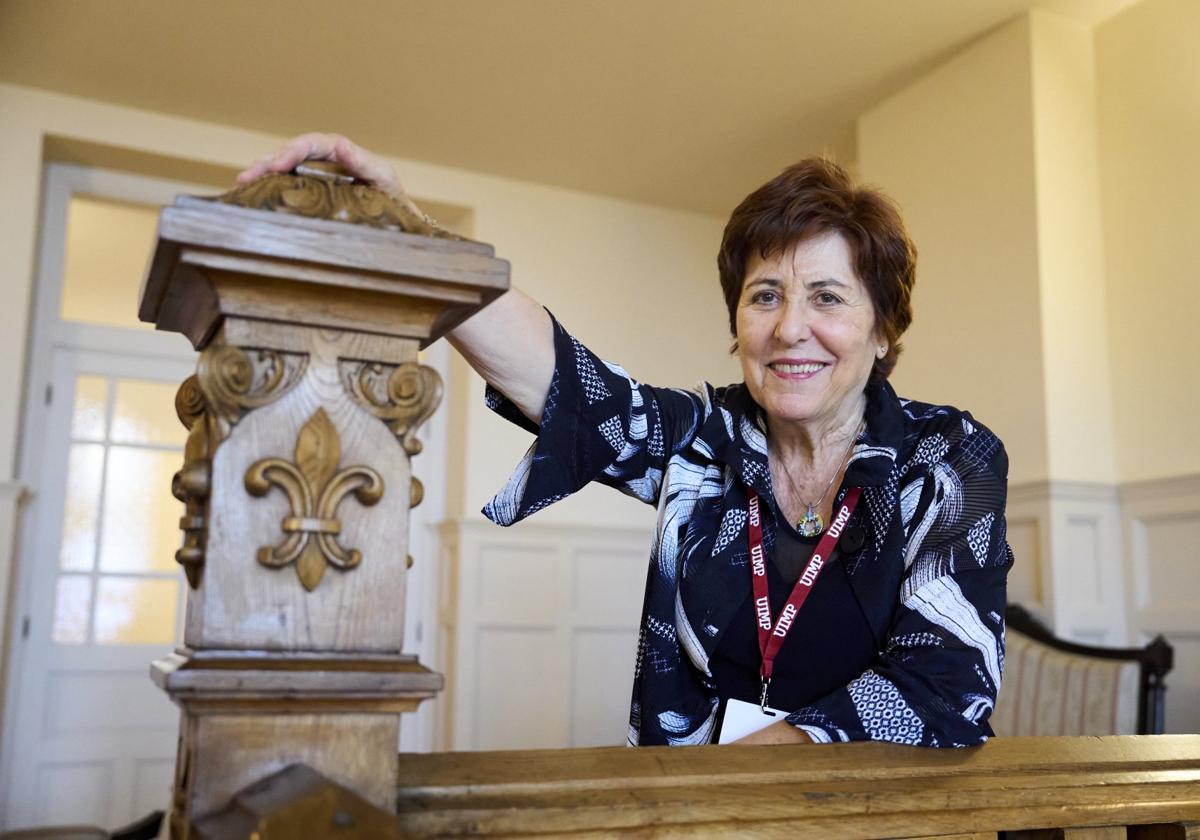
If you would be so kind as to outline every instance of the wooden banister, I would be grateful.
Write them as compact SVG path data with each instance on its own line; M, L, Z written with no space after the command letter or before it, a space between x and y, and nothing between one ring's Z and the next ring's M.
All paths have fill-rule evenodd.
M973 836L996 837L999 831L1067 829L1096 831L1065 836L1106 836L1102 829L1114 829L1124 836L1124 826L1184 825L1200 821L1200 735L1085 738L996 738L977 749L936 750L877 743L784 747L621 748L401 755L398 806L401 830L414 836L579 836L692 837L715 836L867 838Z

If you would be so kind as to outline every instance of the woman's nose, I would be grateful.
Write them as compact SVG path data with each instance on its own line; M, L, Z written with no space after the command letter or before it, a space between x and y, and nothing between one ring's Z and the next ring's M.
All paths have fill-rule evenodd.
M775 330L775 336L778 341L784 344L789 345L803 341L811 336L810 314L807 308L801 303L789 303L780 308Z

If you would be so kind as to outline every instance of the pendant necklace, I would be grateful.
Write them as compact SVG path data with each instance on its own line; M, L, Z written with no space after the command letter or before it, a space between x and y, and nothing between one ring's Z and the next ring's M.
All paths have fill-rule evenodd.
M820 497L814 502L805 502L796 487L790 473L780 459L781 466L795 497L805 504L806 509L804 514L795 526L801 536L810 538L817 536L823 532L825 526L819 511L824 500L849 456L854 444L863 430L866 421L862 421L851 438L843 456Z

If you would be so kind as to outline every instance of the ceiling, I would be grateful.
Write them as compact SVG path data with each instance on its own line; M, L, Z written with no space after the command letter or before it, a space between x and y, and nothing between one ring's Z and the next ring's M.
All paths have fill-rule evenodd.
M340 0L203 0L0 0L0 80L126 105L283 134L312 130L338 131L388 154L672 207L723 214L752 187L802 155L825 152L853 159L855 116L979 36L1034 5L1094 25L1134 0L570 0Z

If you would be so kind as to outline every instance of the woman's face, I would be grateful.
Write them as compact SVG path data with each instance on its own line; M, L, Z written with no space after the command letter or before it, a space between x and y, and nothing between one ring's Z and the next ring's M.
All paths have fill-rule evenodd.
M850 246L839 232L827 232L806 240L767 260L754 256L748 265L736 314L737 341L744 378L751 393L773 424L793 422L827 427L848 420L856 409L883 341L876 335L874 311L868 292L854 269Z

